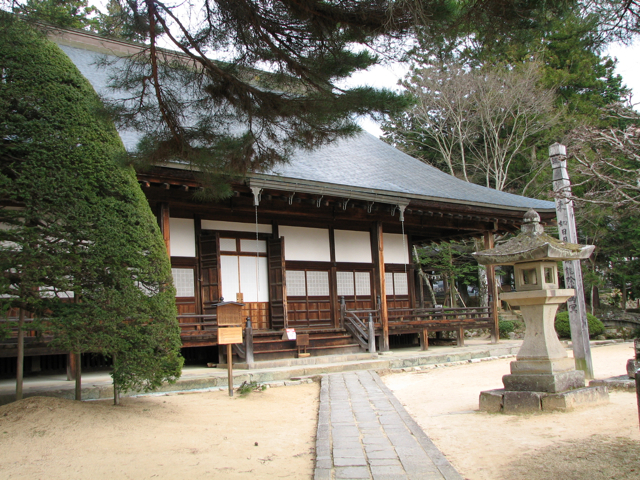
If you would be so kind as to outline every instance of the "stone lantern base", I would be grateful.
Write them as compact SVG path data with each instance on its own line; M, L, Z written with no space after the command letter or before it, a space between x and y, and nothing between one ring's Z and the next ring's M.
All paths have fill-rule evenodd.
M511 373L502 377L504 389L480 392L480 411L499 412L510 414L531 413L546 411L568 411L580 406L609 403L607 387L585 387L585 371L575 369L574 359L568 357L566 351L557 338L553 324L558 304L563 303L574 294L574 290L556 289L519 292L500 295L502 299L517 303L520 307L526 324L525 338L515 361L511 363Z
M559 373L516 374L504 375L502 379L505 389L511 391L526 391L550 393L557 393L585 387L585 375L583 370L572 370Z
M480 410L491 413L522 414L538 413L544 411L570 411L579 407L600 405L609 403L609 394L606 386L599 386L595 387L585 387L558 393L551 393L531 391L510 391L503 389L484 391L480 393Z

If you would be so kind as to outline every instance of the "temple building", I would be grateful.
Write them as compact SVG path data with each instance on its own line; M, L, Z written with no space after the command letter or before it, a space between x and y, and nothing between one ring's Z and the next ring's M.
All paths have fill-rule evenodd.
M256 359L293 354L296 345L281 340L284 329L291 328L311 334L309 351L315 355L363 348L354 338L353 329L344 324L349 312L373 312L378 349L389 349L389 337L401 333L426 333L439 330L461 331L465 328L496 328L498 315L491 308L438 316L434 305L419 305L416 292L416 278L411 253L414 245L453 239L484 238L486 248L492 248L493 234L518 231L525 212L533 207L547 224L555 219L554 203L531 199L464 182L402 152L365 132L314 150L296 152L288 162L267 173L248 173L244 179L233 184L233 195L225 200L206 203L194 200L194 192L201 187L193 173L180 164L163 164L138 174L139 182L159 223L171 259L185 354L192 348L216 348L215 303L223 299L244 303L243 316L252 320ZM134 44L102 38L83 31L57 31L51 36L102 96L114 96L107 86L110 72L96 63L102 57L124 56L138 49ZM121 136L126 148L133 149L138 139L132 132L122 131ZM420 307L433 310L417 312Z

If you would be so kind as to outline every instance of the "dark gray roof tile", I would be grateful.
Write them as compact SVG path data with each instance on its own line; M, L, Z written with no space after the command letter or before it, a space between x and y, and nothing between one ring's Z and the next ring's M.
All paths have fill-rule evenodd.
M402 152L369 134L364 132L349 138L340 140L313 151L301 150L295 153L288 164L278 166L269 174L281 179L303 180L368 190L396 197L410 198L472 204L518 210L532 208L542 211L552 211L555 207L552 202L537 200L502 192L460 180ZM97 52L89 46L85 49L66 45L59 45L102 97L116 99L123 95L108 88L109 74L107 69L98 67L98 62L105 54ZM120 135L126 148L130 150L134 149L140 136L137 132L121 130ZM109 56L111 61L117 57Z

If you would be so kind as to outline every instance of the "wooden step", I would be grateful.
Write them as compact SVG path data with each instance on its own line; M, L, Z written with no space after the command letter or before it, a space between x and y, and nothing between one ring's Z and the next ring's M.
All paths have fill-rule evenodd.
M321 356L329 354L342 355L362 352L362 350L358 344L348 344L350 345L334 346L308 347L306 352L311 354L311 356ZM260 352L254 352L254 357L255 361L261 361L276 360L290 358L295 358L297 355L297 348L290 349L283 349Z
M359 345L354 340L350 334L343 329L311 329L304 331L297 329L297 333L309 333L309 344L307 347L307 352L314 356L327 354L329 352L337 354L356 353L362 351ZM294 340L282 340L282 332L260 332L260 334L254 336L254 357L256 361L273 360L288 358L293 358L297 355L298 349Z

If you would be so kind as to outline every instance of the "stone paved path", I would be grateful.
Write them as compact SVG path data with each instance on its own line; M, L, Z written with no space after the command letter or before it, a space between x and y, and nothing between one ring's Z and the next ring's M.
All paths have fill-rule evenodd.
M324 376L322 380L316 446L316 457L315 480L350 479L399 480L403 479L438 480L459 480L463 479L389 390L374 371L359 371Z

